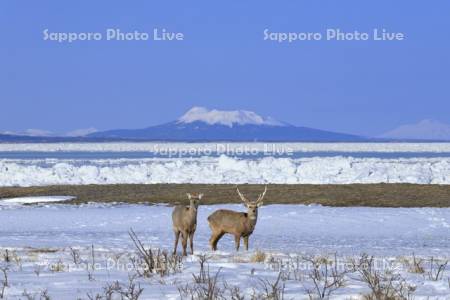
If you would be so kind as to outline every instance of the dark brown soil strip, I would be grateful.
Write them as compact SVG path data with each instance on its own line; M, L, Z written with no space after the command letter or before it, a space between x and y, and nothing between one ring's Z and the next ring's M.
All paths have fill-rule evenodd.
M450 185L385 184L320 185L302 184L288 185L284 184L278 185L270 184L264 201L265 204L310 204L315 203L330 206L412 207L450 207ZM237 203L241 202L235 191L237 185L224 184L118 184L116 185L66 185L35 187L0 187L0 198L53 195L70 195L78 197L69 203L76 204L90 202L116 202L139 203L187 203L186 193L204 192L203 204ZM264 185L246 184L239 186L240 190L251 199L256 199L257 195L263 191Z

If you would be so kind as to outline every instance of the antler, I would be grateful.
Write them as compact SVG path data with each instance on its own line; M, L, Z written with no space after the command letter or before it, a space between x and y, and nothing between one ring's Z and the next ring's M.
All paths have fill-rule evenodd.
M243 202L244 201L246 203L248 203L248 201L241 192L240 192L238 188L237 187L237 192Z
M265 189L263 193L259 195L258 199L256 200L256 204L257 203L263 200L264 197L267 190L267 186L265 186Z

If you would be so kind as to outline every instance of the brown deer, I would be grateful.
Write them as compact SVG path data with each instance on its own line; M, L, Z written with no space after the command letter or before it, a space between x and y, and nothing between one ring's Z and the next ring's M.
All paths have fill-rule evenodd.
M264 192L260 195L256 201L248 201L241 193L237 187L237 192L247 208L247 212L238 212L224 209L218 210L211 214L208 218L209 225L212 231L212 235L209 241L211 247L213 251L217 250L217 243L226 232L235 236L235 241L236 251L238 251L240 246L240 239L243 238L246 251L248 248L248 243L249 237L253 232L257 221L258 211L258 207L262 205L262 201L267 190L267 186L266 185Z
M187 256L186 250L187 246L188 238L190 242L190 246L191 254L193 254L193 242L194 234L196 229L197 221L197 212L200 201L204 194L192 194L187 193L188 198L190 202L189 206L180 205L175 207L172 213L173 228L175 235L175 240L174 249L173 253L176 254L177 247L180 235L181 233L182 240L183 256Z

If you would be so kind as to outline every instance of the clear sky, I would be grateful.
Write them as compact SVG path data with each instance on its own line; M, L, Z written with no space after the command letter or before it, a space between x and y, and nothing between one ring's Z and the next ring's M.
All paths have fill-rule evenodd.
M376 135L405 123L412 123L427 118L450 123L450 1L293 1L82 1L37 1L5 0L0 2L0 98L1 108L0 131L16 131L34 128L63 132L81 128L94 127L98 129L139 128L174 120L194 105L222 109L246 109L297 125L365 135ZM63 43L43 40L43 30L48 28L50 32L104 32L108 28L117 28L123 31L153 32L154 27L184 33L184 41L98 41ZM264 41L263 30L268 29L272 32L324 32L329 28L337 28L347 32L371 32L375 28L404 33L407 38L402 41L306 41L287 43Z

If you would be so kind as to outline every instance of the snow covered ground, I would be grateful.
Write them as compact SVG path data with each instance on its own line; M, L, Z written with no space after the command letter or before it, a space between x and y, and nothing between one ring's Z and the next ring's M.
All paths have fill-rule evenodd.
M231 236L225 236L219 244L219 252L209 251L208 242L210 232L205 217L218 208L243 209L242 205L200 206L194 254L174 264L164 276L151 273L150 277L142 276L142 261L129 235L129 229L133 228L145 245L154 249L171 250L173 242L171 226L171 208L163 205L86 204L77 206L61 203L46 203L69 200L70 196L52 197L29 197L0 200L0 298L15 299L45 299L46 293L53 299L100 299L95 296L114 293L113 299L134 299L130 294L142 288L141 299L179 299L181 295L188 298L203 291L207 284L194 282L203 255L208 256L207 263L212 279L218 271L216 292L231 300L231 293L254 295L260 300L272 285L285 292L285 299L308 299L308 293L315 294L314 279L320 286L327 282L324 277L314 278L314 269L309 260L313 259L320 273L327 267L334 267L334 252L339 266L337 280L343 284L332 293L333 298L343 299L356 298L371 292L357 262L365 259L362 252L375 256L374 275L382 277L381 282L387 283L392 279L394 296L412 293L415 299L450 299L450 268L443 263L450 259L450 208L376 208L352 207L344 208L296 205L271 205L261 207L256 229L250 240L250 251L235 252ZM202 155L217 149L217 144L100 143L96 144L78 143L62 144L0 144L0 186L26 186L58 184L151 183L354 183L403 182L425 184L450 184L450 144L276 144L281 150L290 147L298 156L282 157L274 153L264 153L268 144L223 144L230 152L256 148L257 155ZM171 155L132 157L124 152L156 152L173 151ZM358 153L402 153L396 157L372 154L358 157ZM197 150L191 157L174 157L181 151ZM79 153L105 152L106 158L93 155L87 158ZM67 156L50 157L49 152L62 153ZM331 152L317 157L316 152ZM32 152L39 153L39 158L33 157ZM440 264L444 269L437 275Z
M133 277L136 271L132 264L137 254L128 233L132 227L147 247L171 250L173 241L170 218L171 208L163 205L118 205L89 204L78 206L63 204L41 204L29 206L0 205L0 270L4 269L8 277L8 285L4 292L8 299L23 297L24 292L35 296L46 290L53 299L87 299L89 295L103 294L108 289L124 290L130 288L129 279L143 288L142 299L178 299L180 294L177 289L191 291L199 288L194 282L192 274L199 274L199 256L207 254L210 274L214 275L219 269L218 286L226 293L231 293L232 287L239 287L242 294L264 293L264 285L275 282L280 270L284 272L278 286L284 285L285 298L302 299L308 297L307 290L313 287L310 265L298 263L306 257L329 255L332 261L336 251L339 266L347 264L351 259L359 260L363 252L376 256L377 270L386 276L402 276L394 280L397 288L402 284L409 286L416 299L431 297L435 299L450 299L449 266L445 267L444 273L436 281L432 280L431 265L437 266L450 258L450 208L336 208L313 205L277 205L263 206L260 210L256 229L250 240L250 252L234 252L232 237L226 236L220 241L218 253L211 253L208 248L209 230L206 220L207 215L219 208L243 210L241 205L200 206L195 241L196 254L185 259L177 272L161 277L155 274L149 278ZM344 284L331 295L336 298L345 299L369 293L368 285L362 280L359 271L343 274ZM412 256L413 252L420 263L424 270L415 270ZM2 271L0 275L0 288L4 280ZM222 286L226 280L228 288Z
M412 252L427 254L438 254L443 251L450 252L450 208L379 208L357 207L344 208L336 207L293 205L271 205L260 208L257 228L252 239L252 247L275 251L295 251L299 249L311 251L333 250L351 254L367 251L376 254L406 254ZM130 244L127 231L130 227L145 235L148 241L157 246L168 248L172 246L171 216L171 208L163 205L123 205L89 204L79 206L62 204L43 204L30 206L0 206L0 246L23 246L40 247L57 246L66 247L72 245L75 240L78 245L88 246L92 243L104 247L127 248ZM206 218L211 212L219 208L228 208L243 211L243 205L209 205L200 207L198 218L197 242L201 249L206 250L209 231ZM229 251L233 249L232 243L224 242L220 248Z
M94 159L90 160L64 159L0 159L0 186L35 186L69 184L76 185L80 184L153 183L240 183L334 184L367 183L406 183L429 184L450 184L450 157L424 158L403 158L395 159L373 158L338 157L284 158L268 157L253 159L234 158L223 155L219 157L130 159Z

